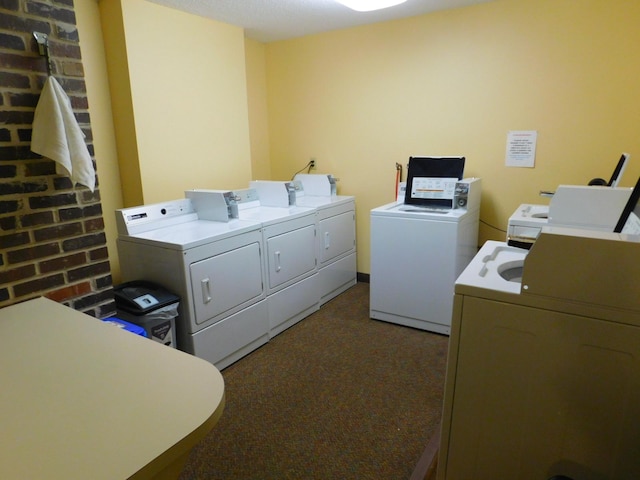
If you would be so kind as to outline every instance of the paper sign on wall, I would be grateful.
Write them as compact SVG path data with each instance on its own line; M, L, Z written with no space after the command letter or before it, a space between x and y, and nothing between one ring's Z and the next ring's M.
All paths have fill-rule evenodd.
M510 131L508 134L506 150L506 166L517 167L526 167L533 168L535 164L535 157L537 138L537 131Z

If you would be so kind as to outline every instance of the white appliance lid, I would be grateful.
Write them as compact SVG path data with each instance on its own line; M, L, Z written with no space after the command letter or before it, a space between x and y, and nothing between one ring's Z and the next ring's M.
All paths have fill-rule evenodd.
M126 238L134 241L151 245L160 245L171 249L184 250L243 233L260 229L261 225L259 222L255 222L239 220L232 220L228 222L219 222L203 220L194 220L194 221L183 223L178 225L149 230L128 236L123 236L120 238Z

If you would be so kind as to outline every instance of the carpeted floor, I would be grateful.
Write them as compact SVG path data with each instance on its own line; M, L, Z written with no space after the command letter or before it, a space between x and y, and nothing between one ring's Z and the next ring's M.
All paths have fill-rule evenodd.
M321 309L273 339L267 344L224 370L226 390L226 407L221 419L208 436L194 449L181 476L180 480L287 479L356 479L395 480L408 479L440 420L446 362L448 337L369 319L369 284L359 283L325 305Z

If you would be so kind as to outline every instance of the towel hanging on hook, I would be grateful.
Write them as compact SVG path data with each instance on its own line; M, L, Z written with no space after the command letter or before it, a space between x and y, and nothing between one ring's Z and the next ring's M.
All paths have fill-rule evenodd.
M32 129L31 150L56 162L56 172L70 177L73 183L78 183L86 186L93 192L95 188L95 171L90 154L84 140L85 136L77 122L69 99L62 87L51 73L51 68L48 45L48 40L46 34L34 32L34 36L39 46L40 54L46 56L48 75L35 110Z

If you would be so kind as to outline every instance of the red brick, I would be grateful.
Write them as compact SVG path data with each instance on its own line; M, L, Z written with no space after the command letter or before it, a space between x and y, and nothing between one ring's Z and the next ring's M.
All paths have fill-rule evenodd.
M15 282L23 280L31 277L36 274L36 270L34 265L27 265L19 267L0 271L0 284L6 284Z
M56 173L55 163L32 152L30 148L34 110L47 77L47 60L39 54L33 31L48 34L50 58L53 72L69 97L77 120L86 136L87 148L94 155L92 130L73 0L0 0L0 42L4 50L0 64L0 87L5 93L0 99L0 305L10 304L34 296L45 295L57 301L67 302L95 316L115 311L108 255L99 189L92 193L84 187L74 186L68 177Z
M59 287L65 284L64 277L61 273L47 277L37 277L33 280L18 284L13 287L14 294L19 298L25 296Z
M91 286L90 282L86 281L74 285L66 286L62 288L49 292L44 295L45 297L58 302L61 303L70 299L84 295L91 292Z
M80 266L87 262L87 255L83 252L56 258L40 262L39 267L40 271L45 274L57 271L63 271Z
M6 253L7 259L10 264L23 263L29 261L33 261L50 256L57 255L60 251L60 246L56 243L47 243L49 244L34 245L21 249L10 251Z

